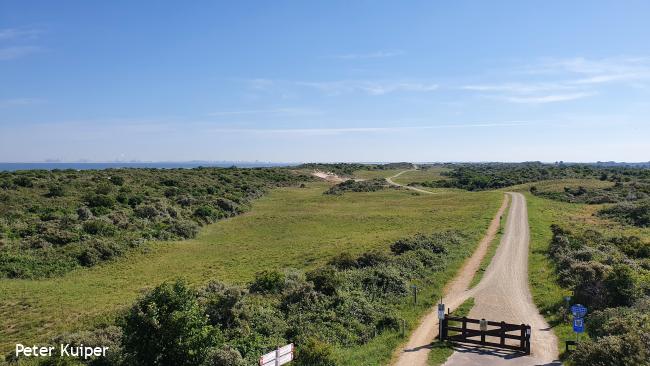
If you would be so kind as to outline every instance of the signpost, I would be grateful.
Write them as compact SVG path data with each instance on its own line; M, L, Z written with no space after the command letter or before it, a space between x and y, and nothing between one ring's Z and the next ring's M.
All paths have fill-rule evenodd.
M587 308L580 304L574 304L570 309L573 316L573 329L576 334L576 344L579 339L579 334L584 332L584 318L587 313Z
M268 353L260 357L259 364L261 366L278 366L286 364L293 360L294 354L294 347L293 343L277 348L276 350Z
M573 321L573 328L574 332L579 333L583 333L584 331L584 319L580 318L575 318Z
M575 318L584 318L587 313L587 308L580 304L576 304L570 307L571 312Z
M443 321L445 318L445 306L442 302L442 298L441 301L438 305L438 309L439 329L439 341L442 342L443 338Z
M417 305L417 287L416 285L412 285L414 301L414 305Z

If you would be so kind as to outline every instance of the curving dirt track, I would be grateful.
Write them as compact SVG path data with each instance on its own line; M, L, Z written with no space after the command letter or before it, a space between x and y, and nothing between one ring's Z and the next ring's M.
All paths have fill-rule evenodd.
M416 170L417 170L417 166L416 168L402 171L390 177L385 178L388 183L394 186L404 188L421 193L428 194L436 194L433 192L429 191L415 187L409 186L394 182L392 179L397 177L409 171Z
M452 284L445 299L447 306L453 309L470 297L474 297L475 303L468 317L516 323L526 323L532 326L531 356L518 356L512 353L471 347L457 347L455 353L446 361L445 366L486 365L559 365L557 345L557 339L532 301L527 279L528 263L529 229L525 197L519 193L507 193L511 198L510 210L504 234L498 249L479 284L473 288L465 291L460 290L460 285ZM420 339L412 344L413 336L398 359L396 365L422 366L427 365L428 343L437 333L437 318L432 318L426 325L432 336ZM422 323L427 323L428 315ZM469 269L463 268L462 273Z

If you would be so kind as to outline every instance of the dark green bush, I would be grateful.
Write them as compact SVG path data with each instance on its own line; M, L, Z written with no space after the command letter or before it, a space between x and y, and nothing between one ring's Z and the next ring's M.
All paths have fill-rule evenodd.
M309 338L305 343L300 345L298 348L295 364L299 366L336 366L338 363L331 345L314 338Z
M102 194L96 194L94 195L88 196L86 199L88 206L92 208L99 207L112 208L115 203L115 201L113 197Z
M107 236L111 236L115 234L116 230L114 226L109 222L98 219L90 220L83 223L83 230L87 233L92 235Z
M52 198L59 197L63 197L65 194L65 190L63 186L59 185L51 185L49 188L48 192L46 194L47 197Z
M330 266L324 266L307 273L306 276L307 280L313 282L314 286L316 290L330 296L335 294L337 290L341 285L342 281L341 275L339 273L334 267Z
M13 179L13 184L20 187L33 187L33 183L31 179L29 177L23 176L18 176Z
M256 293L266 294L273 293L278 293L282 291L284 287L285 281L285 275L277 271L271 271L266 270L259 272L255 275L255 279L250 283L249 288L251 292Z
M603 217L611 218L623 223L640 227L646 227L650 226L650 201L647 201L635 204L633 203L624 203L605 208L599 211L598 214Z
M201 310L195 295L182 281L173 283L165 283L157 287L136 303L129 311L124 321L124 347L128 362L133 365L170 366L194 366L202 364L207 358L209 350L213 347L218 347L222 342L221 336L216 328L209 325L206 316Z
M324 194L335 195L339 195L345 192L372 192L376 191L390 187L390 186L386 180L381 178L362 181L348 180L338 184L328 189Z

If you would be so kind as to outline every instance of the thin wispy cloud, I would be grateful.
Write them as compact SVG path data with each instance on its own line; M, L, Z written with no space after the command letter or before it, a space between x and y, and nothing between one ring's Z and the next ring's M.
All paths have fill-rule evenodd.
M320 135L335 135L355 133L384 133L407 132L413 132L429 130L446 129L479 128L489 128L512 127L525 126L538 123L540 121L505 121L501 122L486 122L459 124L445 124L422 126L403 126L359 127L323 128L289 128L275 129L271 128L267 129L251 128L214 128L209 131L219 133L269 134L282 135L305 135L309 136Z
M263 91L267 92L300 94L305 88L319 91L328 95L338 95L350 93L360 93L378 96L398 92L431 92L439 89L439 84L427 81L408 79L392 79L370 80L341 80L321 81L289 80L279 80L260 78L250 79L245 81L249 88L253 91Z
M625 58L613 58L593 60L578 58L548 60L531 65L524 66L517 74L520 78L526 77L533 80L527 81L506 82L493 84L475 84L462 86L461 89L483 93L487 97L508 102L534 104L573 101L603 93L608 85L631 85L638 86L650 83L650 58L643 57ZM548 81L539 81L539 77L551 79Z
M597 93L593 93L584 92L582 93L556 94L547 95L525 96L497 96L493 98L513 103L528 104L540 104L569 101L580 99L592 96Z
M438 89L439 85L435 83L418 82L408 81L397 81L393 80L383 81L346 80L345 80L337 81L304 81L296 82L296 85L312 88L333 95L356 92L362 92L371 95L383 95L395 92L430 92Z
M344 60L372 59L385 58L393 57L402 55L406 52L399 50L383 50L379 51L365 53L352 53L335 55L329 56L332 58Z
M0 60L10 60L15 59L41 51L41 47L31 46L12 46L8 47L0 48Z
M39 29L29 28L6 28L4 29L0 29L0 41L14 40L19 39L33 39L37 37L43 33L43 31Z
M311 115L321 113L318 111L313 109L293 107L286 108L259 109L237 110L233 110L217 111L209 113L208 112L208 116L212 116L216 117L223 116L252 115L287 115L296 116Z
M522 94L540 92L575 89L577 87L555 83L519 83L488 84L470 85L462 86L460 89L483 92L502 92Z

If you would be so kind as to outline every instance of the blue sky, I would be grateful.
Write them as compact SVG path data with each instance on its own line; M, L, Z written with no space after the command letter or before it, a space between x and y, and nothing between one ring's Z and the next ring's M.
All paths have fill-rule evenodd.
M0 161L87 160L99 161L128 160L182 161L188 160L305 161L595 161L599 160L650 161L650 30L648 1L424 1L258 1L176 1L0 1Z

